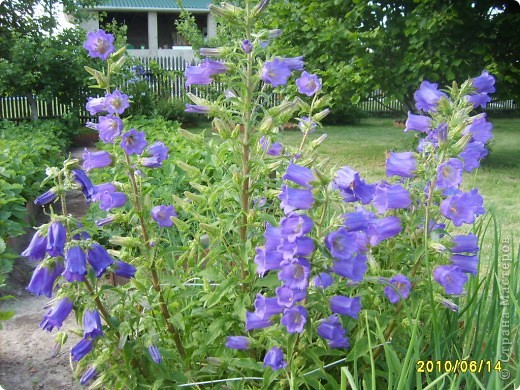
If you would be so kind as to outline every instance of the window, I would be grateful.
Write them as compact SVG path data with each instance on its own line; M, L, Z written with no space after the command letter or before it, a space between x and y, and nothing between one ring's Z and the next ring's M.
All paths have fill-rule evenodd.
M147 13L135 12L107 12L105 18L100 23L100 27L104 29L104 26L113 22L114 21L119 25L127 25L127 44L129 49L148 49L148 17Z

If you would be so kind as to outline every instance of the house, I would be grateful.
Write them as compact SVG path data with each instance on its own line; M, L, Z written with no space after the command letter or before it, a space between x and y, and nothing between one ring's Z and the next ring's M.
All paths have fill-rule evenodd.
M176 30L175 22L179 17L181 9L176 0L103 0L100 4L87 10L91 18L81 23L82 28L88 31L94 31L115 20L120 24L124 24L128 27L127 36L128 50L129 54L143 58L159 56L168 57L181 57L190 63L194 58L191 46ZM182 8L190 12L194 15L197 24L205 37L210 38L216 36L216 21L209 11L208 7L211 2L210 0L182 0ZM103 16L102 21L98 21L100 12Z

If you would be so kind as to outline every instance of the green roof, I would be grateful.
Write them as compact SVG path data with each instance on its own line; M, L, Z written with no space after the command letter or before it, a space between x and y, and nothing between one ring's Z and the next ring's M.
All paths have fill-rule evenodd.
M100 10L176 10L181 9L177 0L103 0L105 1L92 8ZM182 0L182 8L189 10L208 10L208 6L211 4L211 0Z

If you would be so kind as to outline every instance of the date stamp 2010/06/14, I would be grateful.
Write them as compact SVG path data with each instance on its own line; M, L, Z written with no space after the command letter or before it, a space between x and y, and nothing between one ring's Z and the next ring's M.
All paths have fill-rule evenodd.
M455 360L440 360L436 361L428 360L419 360L416 364L416 371L420 373L432 373L436 372L441 373L447 372L458 373L464 373L468 372L473 373L481 373L494 371L501 372L502 370L502 363L499 359L495 362L488 360L461 360L457 359Z

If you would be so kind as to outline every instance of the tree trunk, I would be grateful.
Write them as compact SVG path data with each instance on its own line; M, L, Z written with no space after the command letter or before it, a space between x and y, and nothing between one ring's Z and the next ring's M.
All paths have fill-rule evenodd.
M27 94L26 96L28 101L31 113L31 120L34 121L38 120L38 112L37 103L35 97L31 94Z

